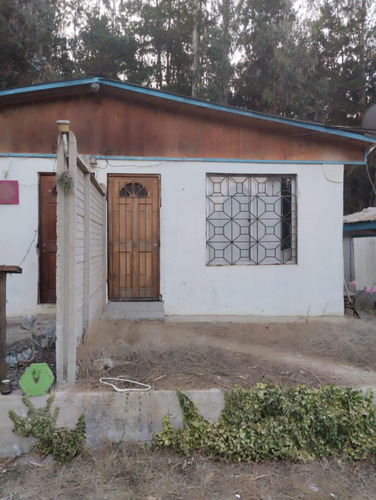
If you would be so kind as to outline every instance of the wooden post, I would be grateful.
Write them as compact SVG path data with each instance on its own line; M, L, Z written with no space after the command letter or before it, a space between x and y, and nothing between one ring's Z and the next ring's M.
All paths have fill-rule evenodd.
M5 363L6 354L5 356L6 350L6 273L22 273L22 269L17 266L7 266L1 265L0 268L0 381L6 378L6 361Z

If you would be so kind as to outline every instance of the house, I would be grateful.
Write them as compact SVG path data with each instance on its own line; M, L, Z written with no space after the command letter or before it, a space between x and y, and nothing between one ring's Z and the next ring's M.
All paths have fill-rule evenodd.
M107 242L103 241L107 259L107 301L120 307L131 300L163 305L165 315L226 315L319 316L343 314L342 210L343 202L343 169L346 164L364 164L368 149L376 139L330 127L248 111L101 78L89 78L4 90L0 92L0 203L1 231L0 264L22 266L23 274L7 280L7 314L13 316L53 310L56 299L56 180L57 120L68 120L77 140L78 151L89 159L97 181L107 191Z
M362 210L362 211L347 215L343 217L343 236L344 258L344 272L346 282L356 281L358 290L362 290L366 287L376 287L376 207L370 207Z

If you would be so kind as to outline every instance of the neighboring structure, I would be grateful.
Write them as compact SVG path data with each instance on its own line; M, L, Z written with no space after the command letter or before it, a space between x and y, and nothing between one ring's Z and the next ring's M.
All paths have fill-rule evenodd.
M21 265L24 274L8 281L8 312L10 316L46 311L55 301L56 243L56 194L55 181L57 138L56 120L67 119L77 139L78 152L89 157L98 182L107 186L108 210L108 300L113 303L136 301L163 301L165 315L246 315L305 316L338 315L343 313L342 216L344 164L364 164L367 149L376 139L319 125L256 113L99 78L91 78L0 91L0 196L1 236L0 261Z
M361 290L367 287L376 287L376 207L369 207L360 212L354 213L343 217L343 237L344 259L344 273L346 282L357 281L357 290Z

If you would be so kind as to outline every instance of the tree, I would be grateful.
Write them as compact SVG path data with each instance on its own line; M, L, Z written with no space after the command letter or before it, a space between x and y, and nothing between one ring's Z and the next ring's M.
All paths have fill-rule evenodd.
M235 0L216 0L210 3L210 8L205 13L201 15L201 39L198 53L199 57L199 82L196 96L224 104L228 103L231 83L234 73L234 65L231 60L236 48L236 40L237 36L236 29Z
M66 70L65 65L68 59L67 53L66 38L60 30L62 19L59 0L0 0L0 41L2 49L0 57L0 83L3 87L35 83L64 77Z
M26 53L25 38L21 38L19 35L24 29L25 21L21 11L16 3L10 0L0 0L0 44L2 49L0 52L0 85L3 87L17 85L20 79L19 75L27 71L29 67Z
M249 0L239 3L239 49L242 55L236 69L237 76L234 82L234 94L233 101L235 105L272 113L290 114L291 85L295 79L294 70L294 59L291 52L296 50L295 40L290 38L295 32L295 14L290 0Z
M322 0L317 7L317 17L309 25L313 45L317 53L318 59L315 74L316 80L325 83L327 91L326 105L319 116L320 121L330 124L353 125L359 125L362 112L366 109L366 84L367 80L365 58L365 37L367 10L365 1L353 0Z
M360 211L368 207L375 206L376 202L376 194L370 181L371 180L375 186L376 172L376 164L375 157L368 162L368 167L360 166L354 166L346 167L344 179L344 214L348 214Z
M164 89L190 96L192 80L191 69L192 62L191 51L194 20L193 16L192 3L181 0L155 0L155 2L142 2L140 17L136 31L136 36L141 45L141 51L144 65L149 67L149 84L160 89Z
M133 35L130 31L121 32L116 20L110 18L105 14L100 15L98 10L96 9L88 13L85 25L80 32L80 46L77 51L77 62L80 72L86 75L95 75L104 77L117 79L126 77L132 71L136 69L137 65L135 55L136 55L137 45Z

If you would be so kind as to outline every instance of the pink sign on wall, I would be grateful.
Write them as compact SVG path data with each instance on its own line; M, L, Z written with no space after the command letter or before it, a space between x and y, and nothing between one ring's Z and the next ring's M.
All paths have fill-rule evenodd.
M0 183L0 204L19 204L19 198L18 181L14 181L2 180Z

